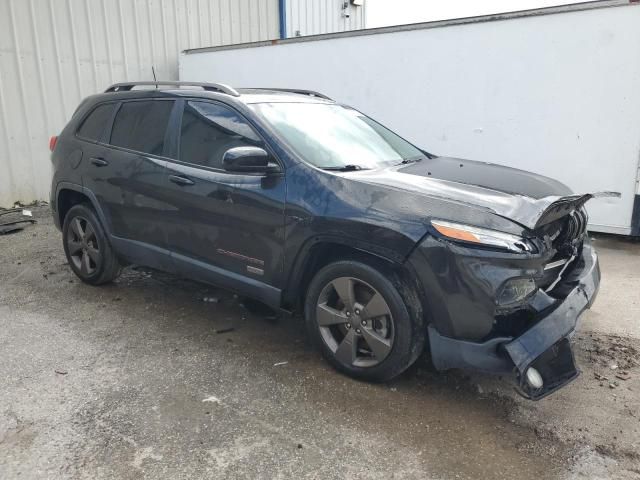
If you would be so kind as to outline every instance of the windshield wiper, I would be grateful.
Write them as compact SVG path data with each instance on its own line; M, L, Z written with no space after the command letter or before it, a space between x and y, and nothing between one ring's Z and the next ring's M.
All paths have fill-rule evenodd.
M399 164L401 165L419 162L423 160L423 157L412 157L414 158L410 158L402 160Z
M366 170L367 169L359 165L351 164L346 164L348 165L339 166L335 166L321 167L323 170L347 172L352 171Z

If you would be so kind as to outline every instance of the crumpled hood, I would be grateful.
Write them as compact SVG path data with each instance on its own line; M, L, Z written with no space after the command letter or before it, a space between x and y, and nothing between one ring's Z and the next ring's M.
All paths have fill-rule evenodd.
M569 213L596 196L619 196L619 193L607 192L592 194L572 195L570 189L556 180L529 172L493 164L452 158L438 157L407 165L379 170L362 171L348 177L353 180L370 183L423 195L466 204L472 207L485 209L530 229L537 228Z

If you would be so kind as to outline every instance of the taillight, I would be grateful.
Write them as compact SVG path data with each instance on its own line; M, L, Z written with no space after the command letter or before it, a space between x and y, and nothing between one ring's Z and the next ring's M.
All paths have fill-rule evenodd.
M49 147L51 152L53 152L55 148L58 138L57 136L52 136L51 138L50 136Z

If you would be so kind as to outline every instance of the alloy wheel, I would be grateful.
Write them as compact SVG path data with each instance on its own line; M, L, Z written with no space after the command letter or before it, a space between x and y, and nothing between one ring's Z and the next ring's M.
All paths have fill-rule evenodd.
M328 283L321 291L316 308L316 320L319 326L321 335L325 343L341 363L357 367L373 367L383 361L392 350L395 332L393 318L389 307L383 296L374 288L364 281L350 277L339 277Z
M102 262L102 257L94 228L86 218L76 216L71 221L68 229L67 238L67 245L69 256L75 267L83 276L87 277L92 275L100 266Z

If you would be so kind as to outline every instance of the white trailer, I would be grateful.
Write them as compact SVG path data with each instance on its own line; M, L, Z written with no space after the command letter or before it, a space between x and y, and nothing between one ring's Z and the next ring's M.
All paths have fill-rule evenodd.
M367 113L421 147L436 154L473 159L507 165L554 177L570 186L576 192L618 191L622 197L594 200L588 204L591 230L627 235L640 235L640 5L632 1L604 1L504 14L221 47L187 50L180 56L180 80L224 82L237 87L277 87L316 90Z

